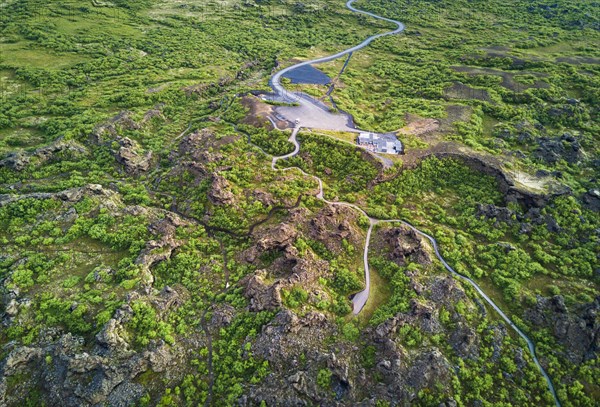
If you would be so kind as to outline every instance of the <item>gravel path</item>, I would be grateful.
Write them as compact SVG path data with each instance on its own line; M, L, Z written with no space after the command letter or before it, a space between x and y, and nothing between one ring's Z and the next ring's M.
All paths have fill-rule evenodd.
M470 278L457 272L448 264L440 253L437 241L430 235L418 229L411 224L401 219L377 219L369 216L363 209L356 205L351 203L327 200L324 196L323 183L320 177L307 173L298 167L288 167L279 170L286 171L294 169L299 171L304 175L316 179L318 183L318 191L316 195L317 198L331 205L348 207L356 210L369 219L369 226L366 237L363 255L364 268L365 272L365 289L355 294L352 300L353 304L353 313L356 315L360 313L369 298L370 290L370 270L368 260L368 255L371 237L374 226L380 223L400 223L407 226L430 241L436 256L447 270L453 275L471 285L477 292L500 316L526 343L533 360L545 379L557 407L561 407L560 403L551 379L539 361L537 357L534 343L502 310L481 288L477 283ZM297 134L301 128L298 124L294 129L288 141L294 145L294 151L283 156L273 156L271 166L273 170L277 170L276 165L278 161L293 157L299 153L300 149L300 145L297 139Z

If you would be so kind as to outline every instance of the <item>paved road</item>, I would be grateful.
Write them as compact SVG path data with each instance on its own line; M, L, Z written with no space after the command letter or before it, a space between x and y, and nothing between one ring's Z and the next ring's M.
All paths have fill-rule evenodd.
M361 43L353 47L347 49L336 54L302 62L291 66L279 71L271 78L270 83L275 93L284 99L286 99L291 102L297 102L301 104L305 103L302 98L298 97L295 93L287 91L281 84L281 77L286 73L296 68L303 66L322 63L331 61L353 52L357 51L367 46L373 41L384 36L393 35L401 32L405 29L404 24L398 21L382 17L369 12L364 11L357 9L352 6L355 0L349 0L346 4L347 8L354 12L368 15L374 18L392 23L398 26L395 30L371 36Z
M315 128L340 131L350 131L354 132L359 131L351 125L349 115L337 113L332 113L319 102L315 101L307 95L286 90L281 84L281 78L288 72L299 67L309 65L322 63L332 61L341 57L359 50L367 46L373 41L379 38L400 33L404 30L404 24L400 22L357 9L352 6L355 0L349 0L346 4L347 8L354 12L367 15L377 19L389 22L395 24L397 28L391 31L374 35L369 37L361 43L355 46L342 51L336 54L315 59L301 62L283 69L274 74L270 80L270 84L278 100L298 104L298 106L282 107L275 108L277 112L288 120L292 122L299 118L303 128Z
M324 198L323 183L319 177L307 173L297 167L289 167L281 170L284 171L296 169L305 175L314 177L318 182L318 189L317 198L332 205L349 207L358 211L369 219L369 227L367 232L363 256L365 275L365 289L353 296L353 312L358 315L368 300L370 291L370 271L368 261L368 254L372 230L379 223L401 223L409 227L417 233L429 240L433 247L436 256L450 273L471 285L477 292L526 343L533 360L542 374L554 399L556 406L560 407L561 405L551 379L539 361L536 354L535 345L531 339L517 327L514 323L488 295L472 279L457 272L450 266L440 254L438 244L434 238L405 221L400 219L391 219L383 220L370 217L362 208L350 203L329 201ZM330 61L365 47L377 38L398 33L404 30L404 25L397 21L378 16L374 14L357 9L352 6L355 0L349 0L345 5L352 11L368 15L375 18L391 22L397 25L397 29L389 32L372 36L360 44L334 55L300 63L282 70L275 74L271 80L271 85L276 94L283 98L290 97L293 102L299 103L298 109L304 107L315 113L319 110L323 111L326 107L313 103L301 95L287 92L280 83L281 76L290 70L300 66ZM288 140L295 146L294 151L283 156L273 156L271 167L276 170L277 161L295 156L300 151L300 145L296 138L301 127L309 127L302 123L297 124ZM319 115L315 118L323 118L327 119L327 115ZM319 128L324 128L322 123L317 123Z

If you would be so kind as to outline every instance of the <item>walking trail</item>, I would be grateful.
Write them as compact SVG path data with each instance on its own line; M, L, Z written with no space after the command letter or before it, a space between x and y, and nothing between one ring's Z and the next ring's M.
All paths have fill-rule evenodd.
M534 362L547 382L548 388L554 399L556 406L560 407L561 405L551 379L537 358L535 346L533 342L472 279L455 271L440 254L438 243L433 237L415 227L402 219L377 219L370 216L359 206L345 202L329 201L324 197L323 182L319 177L308 173L297 167L290 167L279 170L284 171L296 169L306 176L312 177L317 180L319 188L316 197L321 200L331 205L353 208L369 219L369 227L367 231L363 257L365 276L365 289L353 296L353 314L359 314L369 298L370 286L370 271L368 261L368 255L372 231L374 226L380 223L400 223L410 228L423 237L430 241L436 256L448 272L470 285L525 342ZM312 114L319 109L323 115L314 115L309 127L303 122L297 123L289 139L295 148L291 153L281 156L273 156L271 166L276 171L277 162L297 155L300 150L300 145L296 137L302 127L307 127L319 128L314 119L325 118L332 115L325 106L321 106L304 97L304 95L287 91L280 83L281 76L297 67L330 61L365 47L378 38L399 33L404 30L404 25L400 22L357 9L352 6L355 0L349 0L346 4L347 8L354 12L363 14L395 24L397 28L392 31L371 36L360 44L333 55L302 62L279 71L271 78L270 84L276 94L283 100L292 101L299 105L295 107L290 107L280 113L290 120L298 111L307 110ZM328 128L327 124L320 128Z

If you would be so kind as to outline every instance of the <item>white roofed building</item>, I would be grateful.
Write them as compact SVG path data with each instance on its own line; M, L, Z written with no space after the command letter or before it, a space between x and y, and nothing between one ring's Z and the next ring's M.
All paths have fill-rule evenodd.
M372 152L390 154L403 154L403 145L393 134L382 134L367 132L360 132L357 138L357 144L362 147Z

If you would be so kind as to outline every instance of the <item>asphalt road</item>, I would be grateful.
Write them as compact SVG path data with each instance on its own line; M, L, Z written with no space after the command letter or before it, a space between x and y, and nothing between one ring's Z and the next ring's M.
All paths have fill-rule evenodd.
M346 4L347 8L354 12L370 16L374 18L395 24L397 28L391 31L374 35L369 37L361 43L355 46L342 51L336 54L315 59L301 62L283 69L274 74L270 81L270 85L276 95L278 100L290 103L296 103L300 106L278 107L275 111L291 122L299 119L302 127L341 131L350 131L355 132L359 131L350 125L350 119L348 115L339 113L332 113L319 102L312 100L309 96L286 90L281 83L281 78L288 72L299 67L303 66L323 63L332 61L350 53L357 51L367 46L373 41L382 37L397 34L403 31L405 27L403 23L354 8L352 5L355 0L349 0Z

